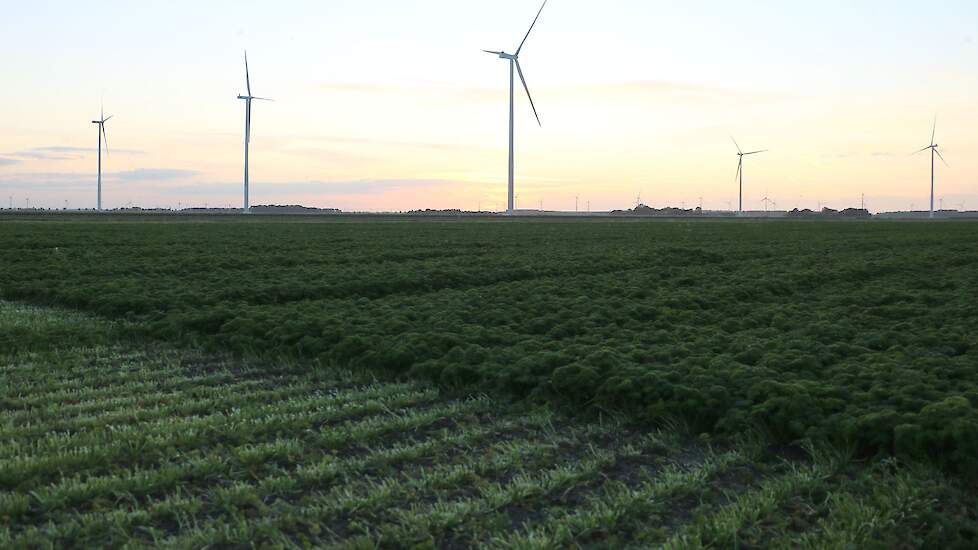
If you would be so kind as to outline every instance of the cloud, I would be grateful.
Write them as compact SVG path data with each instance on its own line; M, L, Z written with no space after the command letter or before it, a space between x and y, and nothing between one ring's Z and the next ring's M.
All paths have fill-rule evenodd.
M856 159L869 158L874 159L900 156L894 153L881 151L869 152L861 152L851 151L849 152L822 153L818 156L823 159Z
M341 82L325 82L317 85L317 88L323 91L332 92L362 94L366 93L373 94L395 93L404 90L405 86L397 86L389 84L369 83Z
M40 147L32 149L34 151L40 151L54 153L85 153L89 151L89 148L74 147L66 146L48 146L46 147Z
M24 159L61 161L64 160L74 160L80 158L90 151L90 149L84 148L61 146L50 146L48 147L38 147L13 153L10 155Z
M275 197L298 195L304 196L313 195L328 197L380 193L406 189L439 187L454 184L448 180L432 179L365 179L363 180L327 181L252 182L253 189L258 189L263 195ZM239 180L232 182L207 182L177 183L167 186L165 191L171 194L194 195L206 195L239 190L242 184Z
M627 91L637 93L663 95L710 96L723 93L729 93L729 90L716 87L671 81L641 80L639 81L629 81L593 86L585 86L585 88L596 89Z
M160 181L189 178L197 176L201 173L193 170L158 168L143 168L132 170L119 172L111 175L112 179L131 182Z
M20 160L3 158L0 158L0 166L9 166L17 164L21 162Z
M378 193L407 189L436 187L455 184L449 180L437 179L364 179L360 180L257 182L269 195L306 195L339 196ZM241 181L224 182L206 181L179 181L201 175L193 170L148 168L107 174L104 179L109 182L139 183L168 182L165 187L154 186L154 190L175 195L185 194L198 195L223 192L240 188ZM59 172L17 173L0 176L0 188L27 189L36 189L40 191L69 191L88 188L95 184L95 176L94 172Z
M645 99L653 97L696 104L724 104L735 103L741 105L748 103L763 103L786 99L788 97L772 92L759 92L755 90L744 90L684 82L648 80L612 82L602 84L570 86L552 91L551 95L568 95L611 96L623 98Z
M311 136L299 138L296 142L301 147L294 147L292 151L298 153L306 153L314 155L322 154L321 144L334 145L382 147L400 149L443 151L480 150L480 148L458 143L445 143L397 140L377 138L338 136Z
M339 196L386 192L405 189L421 188L443 186L452 183L446 180L430 179L365 179L361 180L333 181L270 182L263 185L269 195L281 195L300 194L305 195L312 194L324 196ZM241 186L240 181L235 183L223 185L224 189L230 186Z
M395 84L343 82L322 82L315 85L315 89L329 94L351 94L359 96L367 95L394 96L398 98L408 98L413 101L422 100L428 100L440 104L447 101L497 101L503 93L501 89L491 88L479 88L459 85L452 82L415 81Z
M69 146L42 146L7 154L20 159L54 161L62 161L75 160L83 158L87 155L95 152L94 148L77 147ZM111 149L109 154L136 155L140 155L145 153L143 151L128 149Z
M0 188L23 190L33 189L44 192L70 192L89 188L95 185L96 175L94 170L90 172L27 172L7 174L0 176ZM167 182L189 178L199 175L196 171L188 170L147 168L114 173L103 174L104 183L124 183L136 186L142 183L149 184L156 182ZM171 185L167 189L180 190L180 185Z
M309 192L315 192L325 195L342 195L383 192L411 188L417 188L441 186L450 184L447 180L423 179L380 179L378 180L360 180L340 182L309 182L288 184L284 186L298 188L300 187Z
M547 89L540 89L537 93L554 98L564 96L593 98L597 97L614 98L621 100L643 101L654 98L697 105L707 104L726 105L734 104L739 105L775 102L797 98L776 92L728 88L688 82L648 80L569 84ZM318 91L330 94L342 94L384 96L392 99L407 98L413 101L430 101L440 105L446 102L496 102L505 97L505 90L501 88L482 88L460 85L450 82L415 81L396 84L344 82L320 82L314 86Z
M70 191L90 187L96 179L94 173L65 172L48 172L46 173L18 173L10 174L0 177L0 188L23 189L36 189L42 191Z

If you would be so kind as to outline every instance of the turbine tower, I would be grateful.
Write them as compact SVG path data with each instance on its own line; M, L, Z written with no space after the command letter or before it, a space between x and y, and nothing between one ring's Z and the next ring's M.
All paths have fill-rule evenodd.
M921 149L914 154L918 154L929 149L931 152L931 183L930 206L929 216L932 220L935 216L934 203L935 205L935 183L936 161L935 155L942 160L946 166L949 166L939 151L939 145L935 144L936 134L936 125L937 121L935 116L935 120L930 145Z
M250 84L250 74L248 64L247 52L245 51L246 84L247 90L247 95L238 95L238 99L245 100L246 104L245 115L245 129L244 168L243 212L250 213L249 192L249 152L251 129L251 113L253 100L268 101L272 101L271 99L256 97L252 95Z
M105 143L106 155L108 155L107 137L105 131L105 123L114 116L104 117L104 106L100 110L100 118L91 122L98 126L98 161L97 184L97 211L102 211L102 151L103 139Z
M739 159L736 179L739 180L739 214L743 216L743 173L744 157L767 152L769 150L761 150L744 153L739 146L735 139L731 136L731 138L737 148Z
M510 84L509 89L510 93L509 110L509 153L508 176L508 214L513 215L516 209L515 200L515 83L515 72L518 73L529 100L538 124L542 126L540 119L519 63L519 56L521 51L547 3L545 0L526 35L513 55L502 51L483 50L487 53L492 54L509 61L510 69Z

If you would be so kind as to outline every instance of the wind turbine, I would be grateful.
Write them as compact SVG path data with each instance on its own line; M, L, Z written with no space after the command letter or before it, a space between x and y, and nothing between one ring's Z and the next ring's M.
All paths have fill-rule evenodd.
M249 152L251 129L251 113L253 100L268 101L273 101L270 99L252 96L250 84L250 74L248 64L247 52L245 50L246 85L247 87L247 95L238 95L238 99L245 100L246 104L245 121L245 138L244 161L244 186L243 209L245 213L250 213L249 192Z
M743 173L744 157L767 152L769 150L760 150L744 153L739 146L735 139L731 136L732 141L733 141L738 152L739 160L736 177L739 181L739 214L743 215Z
M538 124L543 127L519 63L519 56L521 51L547 3L545 0L526 35L513 55L502 51L496 51L484 50L484 52L495 55L502 59L508 60L510 67L510 75L509 128L509 154L508 177L508 214L513 215L516 209L515 198L515 134L515 76L514 71L518 73L529 100Z
M936 162L935 155L940 158L945 165L948 166L947 162L939 152L939 146L935 143L936 135L936 127L937 121L935 116L934 125L930 145L921 149L914 154L918 154L929 149L931 152L931 184L930 207L929 216L932 220L935 216L934 208L935 198L935 180Z
M105 131L105 123L114 116L104 117L104 106L100 108L100 119L91 121L98 126L98 166L97 189L97 211L102 211L102 145L104 139L105 143L106 155L108 155L107 137Z

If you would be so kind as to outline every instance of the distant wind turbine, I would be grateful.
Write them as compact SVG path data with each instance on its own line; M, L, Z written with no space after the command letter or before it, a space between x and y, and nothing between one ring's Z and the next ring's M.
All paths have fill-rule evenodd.
M743 215L743 175L744 157L767 152L769 150L760 150L744 153L739 146L735 139L731 136L731 138L737 148L739 159L736 178L739 180L739 213Z
M100 108L100 118L91 122L98 125L98 165L97 188L97 211L102 211L102 149L103 139L105 143L106 155L108 155L107 137L105 131L105 123L114 116L104 117L104 106Z
M931 152L931 184L930 207L929 218L935 218L935 182L936 162L935 155L940 158L945 165L948 166L947 162L939 152L939 146L935 143L936 135L936 128L937 120L935 116L934 125L930 145L921 149L914 154L918 154L929 149Z
M251 128L251 120L252 100L269 101L273 101L270 99L252 96L250 84L250 74L248 64L247 52L245 50L246 83L247 89L247 95L238 95L238 99L246 100L245 127L244 171L244 186L243 209L245 213L250 213L249 192L249 155Z
M513 55L502 51L483 50L487 53L492 54L509 61L510 69L510 77L509 126L509 154L508 177L508 214L513 215L516 209L515 196L515 79L514 69L518 73L529 100L538 124L542 126L540 119L519 63L519 56L521 51L547 3L545 0L526 35Z

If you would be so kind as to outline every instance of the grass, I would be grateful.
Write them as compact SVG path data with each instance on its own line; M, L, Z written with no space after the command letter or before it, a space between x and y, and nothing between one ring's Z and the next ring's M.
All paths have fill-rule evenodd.
M725 437L760 429L785 444L807 439L855 449L861 457L886 456L929 461L949 473L978 479L978 304L975 300L978 225L965 222L933 223L892 222L559 220L506 223L487 221L359 221L304 218L229 217L223 222L134 223L131 218L106 217L106 222L5 222L0 225L0 246L7 252L0 268L0 298L75 309L129 322L125 334L152 338L181 347L291 361L305 369L348 370L357 373L527 400L573 411L611 411L650 424L673 418L697 431ZM18 325L0 336L0 345L11 348L61 340L57 326L41 331Z
M976 494L931 467L892 460L865 463L826 448L801 449L775 446L763 437L743 437L712 444L678 429L651 430L610 417L591 422L482 395L451 394L423 382L402 383L372 378L369 373L251 360L130 340L126 326L76 313L0 302L0 334L36 335L0 353L0 548L162 547L171 548L227 547L436 548L722 548L741 547L828 548L973 547L976 542ZM35 336L57 335L57 342Z

